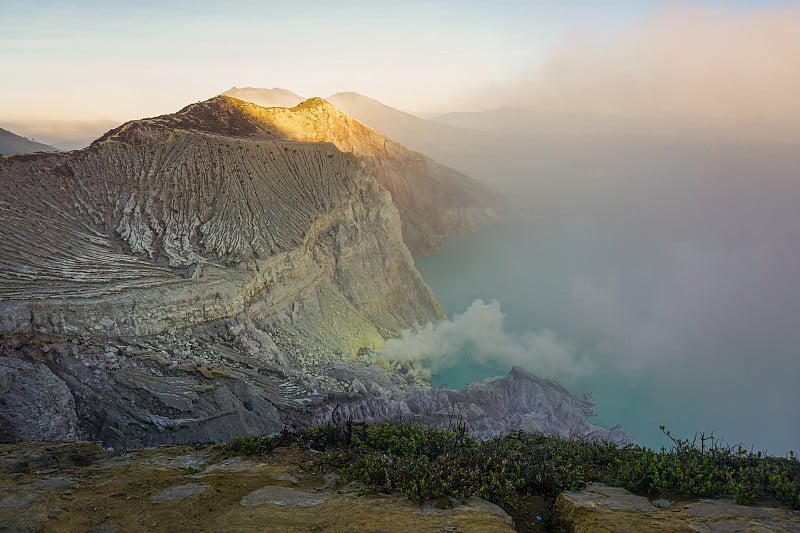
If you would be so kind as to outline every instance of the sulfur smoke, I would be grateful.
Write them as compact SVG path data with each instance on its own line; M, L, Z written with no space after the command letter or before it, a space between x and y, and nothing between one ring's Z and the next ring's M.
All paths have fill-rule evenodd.
M504 324L506 316L495 299L487 303L478 298L461 314L454 315L453 319L404 330L398 338L388 340L382 351L382 358L389 360L412 361L420 362L433 373L460 365L478 364L505 367L522 366L542 376L569 374L575 376L587 375L592 370L588 359L571 344L558 338L554 332L547 329L521 334L514 334L507 331Z

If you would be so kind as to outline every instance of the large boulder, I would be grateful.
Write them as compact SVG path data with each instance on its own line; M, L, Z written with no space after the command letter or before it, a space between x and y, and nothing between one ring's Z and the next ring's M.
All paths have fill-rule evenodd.
M44 364L35 364L15 358L7 357L0 357L0 442L13 442L21 440L48 440L71 439L76 437L77 422L75 400L65 382L58 377Z

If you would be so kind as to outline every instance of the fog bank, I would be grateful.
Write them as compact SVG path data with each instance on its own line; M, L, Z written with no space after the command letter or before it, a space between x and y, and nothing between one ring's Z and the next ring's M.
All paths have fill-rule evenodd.
M713 10L686 6L666 9L649 19L632 25L624 31L610 34L576 35L556 46L542 62L515 80L498 82L471 93L460 101L461 109L485 109L513 105L543 111L626 117L642 117L662 121L660 127L679 124L686 130L727 136L736 133L748 138L777 139L800 141L800 134L794 126L800 119L800 62L800 7L791 7L738 10Z

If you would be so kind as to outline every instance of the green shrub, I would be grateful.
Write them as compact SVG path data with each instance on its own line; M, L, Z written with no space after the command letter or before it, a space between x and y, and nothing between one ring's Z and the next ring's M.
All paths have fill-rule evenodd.
M582 487L589 471L599 469L598 458L610 458L615 446L597 443L582 443L520 433L478 442L461 427L454 430L438 430L415 425L384 422L366 426L321 426L308 430L302 439L312 447L325 452L320 460L342 472L345 481L358 481L378 492L400 491L415 502L447 496L466 498L476 495L506 506L514 506L521 495L534 492L555 496L561 491Z
M610 443L560 439L556 437L518 433L479 442L468 434L464 425L452 430L433 429L417 425L382 422L369 425L348 423L339 427L329 424L308 429L300 437L300 441L321 453L316 460L321 470L337 469L345 482L358 481L369 490L402 493L415 502L449 496L462 499L477 495L510 510L514 510L525 496L536 495L554 500L559 492L584 488L586 482L595 481L623 487L633 492L655 497L707 497L730 496L740 503L777 502L800 510L800 461L792 454L785 458L777 458L746 450L718 445L715 439L701 435L700 441L675 439L664 429L673 442L672 448L655 451L634 445L618 446ZM259 453L270 446L268 438L251 436L235 438L228 448L239 453Z
M272 441L271 437L254 435L236 436L230 443L225 446L225 451L230 454L235 455L256 455L269 453L272 450L270 445Z

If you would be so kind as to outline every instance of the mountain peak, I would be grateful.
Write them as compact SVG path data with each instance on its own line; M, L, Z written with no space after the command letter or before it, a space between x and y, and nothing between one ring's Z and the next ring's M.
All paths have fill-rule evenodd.
M292 108L293 111L309 111L313 110L318 112L322 111L333 114L342 114L340 110L328 101L320 97L313 97L305 100Z

